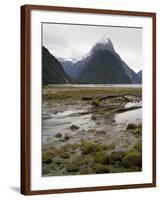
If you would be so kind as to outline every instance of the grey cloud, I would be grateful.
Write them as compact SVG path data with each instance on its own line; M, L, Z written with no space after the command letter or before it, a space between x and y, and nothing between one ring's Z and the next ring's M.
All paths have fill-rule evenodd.
M136 71L139 71L142 67L142 29L133 28L111 27L94 26L72 25L56 24L52 24L45 23L43 26L43 45L51 51L56 57L73 58L77 59L84 55L88 53L94 44L100 40L104 35L111 39L116 51L129 66Z

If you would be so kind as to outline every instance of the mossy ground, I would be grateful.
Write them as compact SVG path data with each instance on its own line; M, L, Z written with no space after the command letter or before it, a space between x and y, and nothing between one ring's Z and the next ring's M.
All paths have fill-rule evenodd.
M93 128L88 129L88 131L82 131L79 126L73 126L69 128L69 131L74 134L74 132L79 131L81 136L80 140L73 141L70 135L58 134L56 138L56 142L61 145L56 147L51 144L47 146L43 145L42 162L43 168L42 175L45 176L68 175L81 174L112 173L142 171L142 147L141 143L142 129L142 124L127 124L123 131L127 135L132 135L132 137L136 143L135 142L131 145L127 143L127 138L121 139L108 144L106 142L107 138L103 140L103 138L111 137L106 134L107 131L97 130ZM104 107L101 107L101 102L95 97L105 95L115 95L130 94L141 95L141 88L98 88L99 89L92 88L88 88L60 87L56 86L53 91L53 86L47 86L43 88L43 101L52 104L57 103L62 105L77 105L88 104L88 101L82 101L83 96L94 97L93 101L89 102L90 106L93 106L92 110L94 113L91 118L91 120L100 125L104 122L110 124L114 120L111 117L112 113L116 111L114 104L120 103L121 99L111 99L106 102L112 105L109 111ZM117 145L118 141L119 143L123 142L123 146L126 146L123 151L117 149ZM104 119L98 122L99 117ZM82 140L82 135L84 137Z
M74 143L76 144L65 145L59 149L52 149L43 152L43 174L48 176L53 175L59 175L80 174L113 173L118 172L141 171L142 163L142 151L141 142L137 142L137 143L133 148L126 152L118 151L114 151L110 154L107 153L107 149L108 149L106 145L102 144L93 143L89 141L86 141L78 144Z
M86 96L89 97L94 97L94 98L99 104L99 99L97 98L98 96L109 95L121 95L126 94L141 95L142 91L142 89L140 88L118 87L117 88L113 87L97 87L99 88L89 87L85 88L85 87L80 88L74 87L55 87L51 85L49 86L47 86L43 87L43 100L45 100L64 101L73 100L71 101L78 100L82 100L82 97Z

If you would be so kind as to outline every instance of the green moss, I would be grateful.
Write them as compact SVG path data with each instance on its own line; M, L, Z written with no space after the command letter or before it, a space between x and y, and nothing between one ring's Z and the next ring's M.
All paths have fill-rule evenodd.
M42 174L45 175L49 174L50 172L50 170L43 167Z
M102 164L106 164L108 161L107 157L104 151L100 151L96 153L95 156L95 162L98 163Z
M142 134L142 130L139 128L135 128L133 132L134 134L138 136Z
M50 152L43 152L42 157L42 162L46 164L48 164L52 163L52 153Z
M142 124L138 124L138 126L136 126L142 130Z
M73 143L72 145L71 143L71 148L74 150L78 148L78 147L81 145L77 143Z
M88 141L84 141L84 143L83 141L81 145L82 149L81 147L82 151L82 154L87 154L95 152L107 150L107 146L105 144L99 143L95 143Z
M118 161L121 161L124 156L124 152L122 151L115 151L117 152L112 152L110 156L109 157L109 163L114 164Z
M82 142L82 153L85 154L91 153L96 151L96 149L97 149L95 144L91 142L87 141L83 141L85 142Z
M134 146L134 150L135 150L141 153L142 151L142 142L136 142L138 143Z
M53 161L55 164L60 165L62 163L61 159L57 158L56 157Z
M80 174L93 174L94 172L94 170L93 169L88 167L89 168L82 168L84 169L80 170Z
M76 162L77 161L69 161L66 165L66 170L69 172L74 172L79 171L79 167Z
M100 173L109 173L110 172L108 167L105 165L100 164L96 164L95 167L95 173L99 174Z
M133 129L137 128L136 124L132 123L130 123L129 125L128 123L127 130L129 129Z
M96 151L102 151L107 149L107 146L104 144L102 144L98 143L94 145L96 145Z
M101 100L98 98L94 98L91 104L91 105L96 106L96 107L100 105Z
M142 157L141 152L138 151L134 149L130 150L124 157L122 163L123 161L124 166L129 167L136 167L134 166L141 167L142 165Z
M70 154L67 152L63 152L59 155L60 157L65 159L70 157Z
M105 149L110 150L115 149L115 144L111 144L105 147L107 148Z

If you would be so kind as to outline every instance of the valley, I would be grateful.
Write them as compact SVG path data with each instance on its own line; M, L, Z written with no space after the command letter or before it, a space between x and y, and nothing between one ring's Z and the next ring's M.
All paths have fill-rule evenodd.
M87 85L82 87L70 86L65 87L61 86L48 85L43 87L43 98L42 117L43 121L42 132L43 150L42 155L43 169L42 176L49 176L65 175L88 174L112 173L141 171L142 163L142 140L142 106L141 87L137 87L107 86L87 87Z

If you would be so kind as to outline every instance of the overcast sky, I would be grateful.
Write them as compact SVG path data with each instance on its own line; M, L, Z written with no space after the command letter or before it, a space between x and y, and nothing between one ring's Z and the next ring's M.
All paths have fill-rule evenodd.
M79 59L90 51L94 44L101 40L102 37L106 37L110 38L114 46L115 50L121 57L129 66L131 68L136 72L142 69L142 29L138 28L111 27L94 26L74 25L55 24L49 23L43 23L42 32L43 30L43 45L56 57L60 57L70 59L70 58Z

